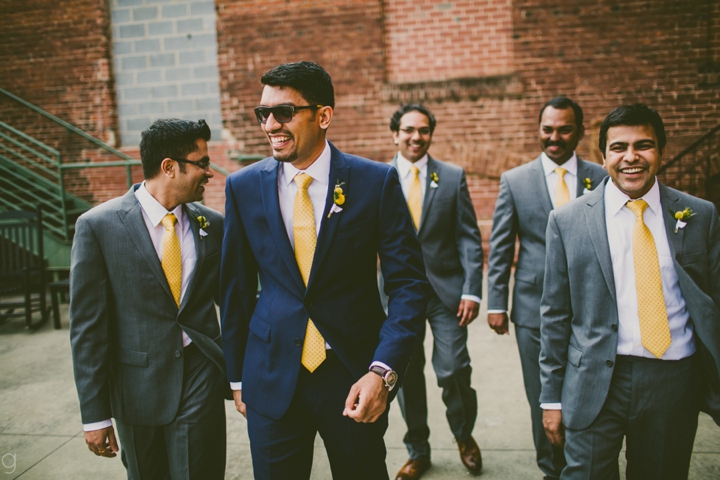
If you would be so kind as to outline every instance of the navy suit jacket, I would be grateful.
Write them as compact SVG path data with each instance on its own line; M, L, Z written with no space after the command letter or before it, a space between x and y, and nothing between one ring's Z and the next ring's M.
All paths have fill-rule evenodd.
M428 284L425 276L420 246L415 234L395 169L387 165L343 153L331 145L331 163L328 192L308 285L304 285L280 212L277 187L280 163L273 158L268 158L228 176L226 187L226 215L220 288L223 346L230 382L243 381L243 401L258 414L278 420L286 412L296 388L307 321L311 318L334 352L356 378L363 376L373 361L380 361L402 374L407 364L417 335L423 324ZM376 273L378 255L390 299L388 316L384 313L378 291ZM328 216L333 203L333 186L341 182L346 199L341 211ZM263 290L256 299L258 277Z

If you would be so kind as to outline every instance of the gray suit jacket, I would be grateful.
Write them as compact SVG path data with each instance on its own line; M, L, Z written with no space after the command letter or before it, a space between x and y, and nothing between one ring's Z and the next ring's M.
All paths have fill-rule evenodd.
M92 423L113 417L134 425L162 425L171 422L179 407L183 383L182 328L205 355L213 361L224 376L224 364L220 341L220 331L215 305L218 289L220 255L223 232L222 214L198 204L188 204L184 206L195 240L197 262L179 309L175 303L142 215L142 209L134 194L137 185L124 195L93 208L78 218L71 256L70 299L70 331L75 379L79 396L83 424ZM204 215L210 224L205 230L208 235L200 238L197 218Z
M446 307L455 312L458 308L462 294L468 294L482 298L483 252L481 238L473 205L469 193L464 170L460 167L428 157L426 187L418 236L421 244L427 276L435 292ZM433 172L438 176L437 188L431 186ZM390 163L397 168L397 157Z
M604 190L602 186L581 200L573 202L551 213L548 225L546 271L541 310L541 350L540 359L542 390L540 403L562 403L564 424L573 429L587 428L597 416L607 396L614 367L618 341L618 318L614 280L605 217ZM720 224L717 211L713 204L661 185L660 194L668 241L682 294L694 325L705 382L705 408L716 420L720 419L720 394L718 372L720 368ZM698 214L688 220L686 227L676 233L673 212L689 207Z
M545 261L545 232L549 214L553 208L540 157L533 161L510 170L502 174L499 195L496 203L490 240L490 252L488 262L488 310L508 310L510 272L514 260L516 238L521 242L515 274L515 280L510 318L518 326L540 328L539 312ZM596 188L607 174L601 166L578 159L577 176L577 197L582 196L585 186L582 180L590 177L592 189Z

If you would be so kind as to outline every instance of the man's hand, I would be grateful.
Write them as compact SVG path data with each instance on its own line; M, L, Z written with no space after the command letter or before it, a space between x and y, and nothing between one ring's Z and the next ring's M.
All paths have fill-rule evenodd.
M459 326L464 327L468 326L478 315L479 311L479 304L471 300L463 299L460 302L458 311L457 316L460 320Z
M387 407L388 390L385 388L383 380L380 376L372 372L368 372L353 385L346 400L343 415L351 418L360 423L374 423L383 413Z
M233 390L233 396L237 412L238 411L239 412L246 418L246 406L242 401L242 391L240 390Z
M84 432L85 441L90 451L96 455L108 458L116 457L116 453L120 450L115 435L113 426L110 426L105 428L97 430Z
M556 446L562 446L565 442L565 428L562 422L562 410L543 410L543 425L547 436L551 443Z
M508 316L506 312L501 313L489 313L487 320L489 327L493 330L499 335L505 334L509 335L508 322Z

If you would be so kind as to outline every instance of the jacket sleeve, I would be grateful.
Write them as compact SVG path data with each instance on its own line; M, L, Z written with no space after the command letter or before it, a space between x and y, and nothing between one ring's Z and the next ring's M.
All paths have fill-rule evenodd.
M457 218L455 235L459 259L463 267L464 275L463 287L461 294L468 294L482 298L483 254L482 242L473 205L468 188L464 170L461 174L456 196L457 208Z
M488 262L488 302L487 309L492 310L508 310L509 284L511 269L515 254L515 246L518 229L518 218L515 204L506 174L502 174L501 178L500 189L493 217L493 225L490 240L490 250Z

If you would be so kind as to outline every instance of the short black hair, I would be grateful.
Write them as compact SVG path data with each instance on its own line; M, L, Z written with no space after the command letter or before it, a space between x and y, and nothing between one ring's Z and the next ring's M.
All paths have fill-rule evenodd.
M667 140L663 121L657 111L643 104L637 103L630 105L624 105L616 108L605 118L600 128L599 141L599 148L604 158L607 144L607 133L610 128L618 126L648 126L652 127L657 137L659 151L665 147Z
M301 61L280 65L265 73L261 78L261 83L266 86L281 87L290 87L298 91L305 100L311 105L322 105L334 108L334 89L330 75L318 64L308 61Z
M542 116L545 109L550 106L556 109L565 109L572 108L574 112L576 124L578 131L582 131L584 117L582 108L574 101L566 97L560 96L552 99L545 103L541 109L538 118L538 124L540 124L542 120Z
M419 104L405 104L392 115L390 122L390 130L393 132L398 132L400 127L401 119L406 113L413 111L417 111L425 115L428 119L431 133L434 132L436 125L436 120L434 116L428 108Z
M160 166L164 158L185 158L189 154L197 150L197 140L201 138L208 142L211 137L211 131L205 120L201 119L196 122L192 121L176 119L160 119L156 121L141 134L140 152L144 177L148 179L154 178L160 171ZM181 162L180 170L184 172L184 166Z

